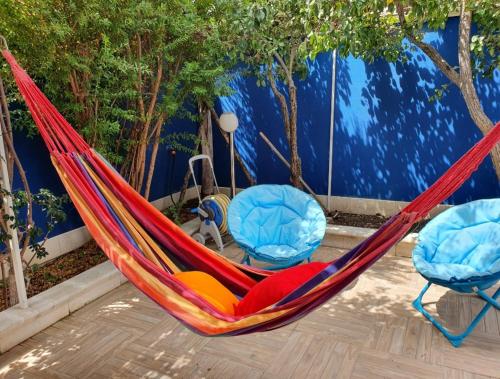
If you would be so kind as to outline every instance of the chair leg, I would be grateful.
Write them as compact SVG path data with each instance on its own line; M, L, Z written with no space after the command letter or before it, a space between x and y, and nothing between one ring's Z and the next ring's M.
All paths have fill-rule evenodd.
M484 300L489 303L498 310L500 310L500 301L499 303L496 299L500 296L500 287L491 298L488 294L481 290L476 291L476 294L482 298Z
M422 298L433 283L428 282L413 303L414 308L424 315L450 342L455 347L459 347L465 338L469 335L492 306L498 308L498 303L495 299L500 295L500 289L496 291L492 298L482 291L476 291L477 295L487 302L485 305L466 329L463 333L457 334L452 334L424 309L422 303Z
M247 254L245 253L243 258L242 259L240 263L244 264L251 265L250 258L249 254Z

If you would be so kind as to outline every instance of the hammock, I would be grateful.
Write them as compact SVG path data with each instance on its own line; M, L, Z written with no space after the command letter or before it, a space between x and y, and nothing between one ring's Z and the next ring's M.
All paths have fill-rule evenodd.
M172 275L181 271L195 269L207 273L215 278L236 295L243 296L258 282L274 273L233 262L198 243L137 193L97 152L90 148L45 96L7 50L1 51L10 66L19 89L50 152L52 162L73 202L93 238L118 269L138 288L165 310L195 332L206 336L237 335L274 329L288 324L304 316L337 294L381 257L407 233L413 224L427 215L432 208L446 199L471 175L500 139L500 122L428 189L392 218L370 237L340 258L327 265L323 270L276 303L256 313L238 316L221 312Z

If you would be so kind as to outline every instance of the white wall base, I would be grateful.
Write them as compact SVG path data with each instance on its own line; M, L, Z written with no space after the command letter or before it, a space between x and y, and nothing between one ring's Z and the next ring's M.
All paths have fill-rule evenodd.
M351 249L366 239L374 233L377 229L335 225L327 225L326 233L322 245L334 248L345 249ZM406 236L390 250L387 254L392 255L410 258L413 250L416 245L418 237L418 233L411 233Z
M28 299L28 308L24 309L15 306L0 312L0 353L3 353L18 344L34 335L92 301L114 289L126 281L125 277L115 268L111 262L107 261L45 291Z
M386 217L392 216L400 211L409 204L409 202L401 201L385 200L361 198L334 196L332 198L332 210L335 210L346 213L369 214L369 215L380 214ZM430 216L433 217L451 206L450 205L440 204L431 211ZM327 196L320 195L319 197L325 205Z
M403 209L410 202L402 201L384 200L376 199L352 197L332 196L331 201L331 209L339 212L372 215L379 214L386 217L392 216ZM431 211L430 216L433 217L451 206L450 205L440 204ZM325 207L327 203L327 195L317 195L318 199L322 202ZM229 187L221 187L221 191L227 194L231 193ZM242 191L242 188L236 188L237 193Z

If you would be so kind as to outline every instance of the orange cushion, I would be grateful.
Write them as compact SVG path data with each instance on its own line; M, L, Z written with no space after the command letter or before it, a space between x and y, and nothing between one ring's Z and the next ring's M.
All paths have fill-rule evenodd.
M230 314L234 314L234 310L239 301L233 293L232 293L216 279L207 273L196 271L189 272L183 272L175 274L174 277L183 283L190 289L222 312Z
M257 312L281 300L296 289L325 268L330 263L316 262L297 266L280 271L263 280L250 289L243 299L239 303L236 308L235 314L240 316L247 315Z

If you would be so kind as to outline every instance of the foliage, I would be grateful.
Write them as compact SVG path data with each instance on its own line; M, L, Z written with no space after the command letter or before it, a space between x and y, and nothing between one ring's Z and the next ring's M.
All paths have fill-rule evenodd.
M307 76L308 35L317 18L310 18L311 13L310 8L316 8L314 1L305 3L292 0L277 0L270 2L262 0L256 1L248 1L242 0L234 4L233 16L227 21L231 29L236 30L235 41L237 59L245 64L257 78L257 85L262 86L269 85L280 106L285 132L290 150L291 180L295 186L300 187L301 165L297 140L297 94L295 82L297 76L302 79Z
M163 212L166 216L176 224L180 226L182 223L181 213L183 208L183 204L182 202L178 202L173 204L166 208Z
M176 151L183 152L189 155L194 155L198 154L197 146L199 145L200 141L199 137L191 133L185 132L180 132L178 133L170 133L163 138L162 142L168 145L170 149Z
M310 43L313 47L310 54L314 55L321 51L337 48L341 56L353 55L370 62L379 57L391 61L408 59L405 50L418 48L431 59L436 66L460 91L472 119L482 133L486 134L493 128L493 123L483 110L474 85L474 76L481 75L489 77L496 68L500 68L500 9L496 0L458 0L446 1L424 0L361 0L332 2L325 0L314 0L320 10L314 13L314 17L318 19L320 27L311 31ZM425 41L424 36L425 31L445 29L450 14L458 14L459 18L458 38L456 42L458 53L458 67L454 61L447 61L435 47ZM490 153L497 176L500 180L500 146L495 146ZM430 97L431 101L440 99L448 89L446 85L436 90Z
M13 216L9 216L6 212L1 211L3 222L0 231L0 242L6 248L8 242L12 237L13 232L18 233L20 244L22 246L25 239L29 240L29 249L34 253L33 257L42 258L47 255L44 245L48 237L55 227L66 220L66 214L64 210L64 206L68 201L68 195L57 196L47 189L40 189L40 191L32 196L32 200L35 207L39 207L44 215L44 225L38 225L31 221L27 216L27 208L30 201L25 190L18 190L11 192L1 188L0 193L3 198L8 197L12 197L12 210ZM7 222L11 224L7 228Z
M224 1L210 0L174 0L167 2L156 0L135 1L131 0L50 0L42 2L35 0L6 0L0 10L0 31L10 43L10 48L43 88L47 95L70 122L82 132L88 141L113 163L122 165L124 174L139 188L144 179L146 146L155 140L155 135L160 134L166 121L184 110L186 106L201 101L211 105L216 96L228 93L227 60L224 53L228 49L219 32L218 16L228 4ZM16 122L17 126L29 123Z
M304 19L306 7L299 2L291 0L280 0L269 2L262 0L258 1L242 1L236 7L236 15L230 21L234 29L238 30L238 40L234 43L237 47L238 59L248 65L257 78L257 84L264 86L267 81L267 66L273 66L279 79L286 81L288 77L286 71L288 69L302 77L307 76L307 68L305 59L307 55L306 42L308 33ZM286 68L276 63L277 55L286 63Z
M313 56L322 51L336 49L343 56L352 55L370 62L379 57L392 61L405 58L405 50L408 46L403 43L403 39L413 36L422 42L425 30L437 30L445 28L450 14L457 14L460 8L460 1L411 0L359 0L347 2L337 2L318 0L315 7L310 10L319 21L320 28L311 29L310 42L310 54ZM500 25L498 21L500 17L500 10L495 0L474 0L466 2L466 10L472 12L476 29L472 37L470 47L477 62L476 66L482 74L490 75L495 67L500 67ZM404 9L405 25L401 24L397 12L397 5Z

